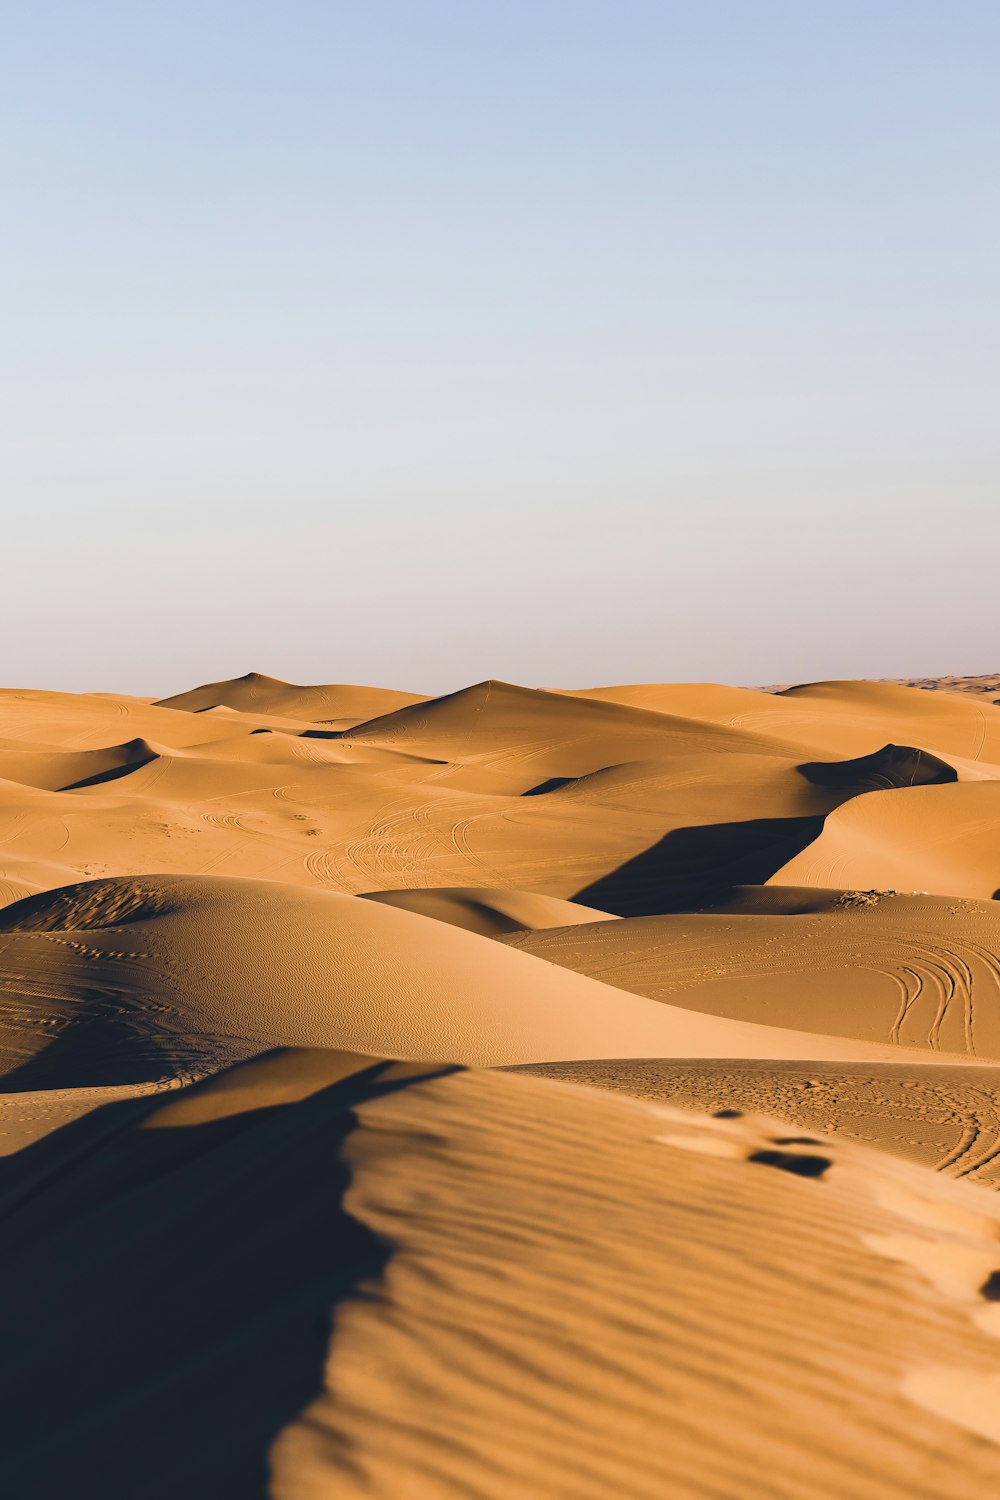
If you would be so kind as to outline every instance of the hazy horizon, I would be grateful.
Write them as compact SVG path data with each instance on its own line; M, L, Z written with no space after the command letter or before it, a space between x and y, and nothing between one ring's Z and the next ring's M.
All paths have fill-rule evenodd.
M706 679L745 684L990 671L997 516L1000 105L996 93L1000 12L989 4L589 3L497 6L189 3L149 8L100 1L15 8L2 67L5 202L2 460L8 565L1 614L5 685L163 695L252 669L293 681L385 684L435 694L492 676L539 686Z
M175 682L163 689L144 692L113 686L76 686L72 688L60 688L48 682L11 682L0 685L0 690L46 694L64 692L157 701L215 682L238 682L254 675L293 687L320 687L340 681L331 677L307 683L293 682L276 674L251 671L197 681ZM485 683L506 682L513 686L564 693L602 687L631 686L631 680L554 682L500 678L495 675L485 677L470 677L467 681L430 685L420 682L389 680L358 682L354 686L381 688L410 692L430 698L444 698ZM935 674L913 672L897 674L897 678L880 678L860 673L842 679L812 677L779 682L775 679L739 682L714 678L669 677L635 679L636 684L660 681L664 683L696 687L704 683L758 690L806 686L829 681L896 681L900 679L926 677L933 678ZM939 673L938 677L990 677L988 673Z

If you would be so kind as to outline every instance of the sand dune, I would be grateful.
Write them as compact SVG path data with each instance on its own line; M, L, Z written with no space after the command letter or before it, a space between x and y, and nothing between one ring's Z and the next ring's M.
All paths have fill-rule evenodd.
M0 1022L0 1068L14 1090L185 1080L273 1046L320 1046L417 1058L493 1065L624 1053L639 1056L798 1057L833 1058L892 1057L889 1046L861 1045L832 1035L805 1039L795 1030L725 1018L644 999L537 960L454 925L437 922L389 905L262 882L213 878L148 877L99 881L27 898L0 913L0 990L10 1007Z
M138 738L98 749L75 751L53 751L40 747L0 746L0 779L51 791L63 791L110 781L158 758L159 748L146 739Z
M614 919L611 915L571 902L529 892L465 888L370 892L366 899L398 907L488 936Z
M911 688L952 693L964 693L986 698L995 703L1000 692L1000 678L995 674L983 674L976 676L948 675L937 677L897 678L876 679L876 681ZM786 684L764 686L759 691L771 693L782 693L792 685Z
M820 836L779 870L772 879L780 883L911 888L989 899L1000 890L1000 781L985 781L962 785L919 787L907 792L891 791L877 798L847 803L828 819Z
M1000 1187L1000 1099L996 1064L971 1069L940 1061L931 1067L869 1061L833 1065L800 1061L620 1059L522 1065L520 1071L718 1116L730 1114L770 1114L795 1132L831 1136L876 1147L890 1154L993 1189Z
M163 872L241 875L353 893L443 887L529 890L623 915L675 910L717 899L733 884L783 879L855 884L854 874L798 874L794 859L821 857L844 820L882 818L869 797L895 787L906 798L940 790L947 801L973 781L988 799L999 748L992 704L884 685L844 684L777 695L701 685L624 692L644 706L486 683L443 698L410 703L348 729L265 713L260 705L326 713L320 700L294 703L289 686L254 678L228 696L245 708L198 706L220 694L195 689L193 710L104 695L0 693L0 890L13 894L95 876ZM922 867L881 882L907 888L968 892L970 885L952 860L937 874ZM343 698L336 711L396 703L399 695ZM31 803L24 787L51 793L51 801ZM989 896L995 888L978 879L974 893Z
M535 1081L518 1094L499 1078L462 1074L418 1084L358 1110L362 1129L346 1143L355 1180L346 1200L352 1212L396 1247L376 1299L344 1308L328 1355L325 1392L282 1432L272 1450L275 1495L296 1494L302 1471L349 1494L391 1493L402 1475L431 1472L429 1492L586 1496L879 1496L895 1492L960 1496L990 1491L998 1475L996 1449L973 1434L997 1434L996 1414L970 1404L955 1423L954 1381L973 1385L997 1368L991 1307L977 1295L997 1259L997 1207L934 1177L757 1123L712 1121L610 1101L602 1110L591 1093L545 1094ZM435 1142L415 1157L398 1143L430 1123ZM385 1354L375 1363L364 1355L374 1340ZM470 1305L482 1309L474 1330L465 1315Z
M343 685L299 686L251 671L239 678L212 683L159 700L159 706L197 713L223 707L250 714L260 713L310 722L337 722L341 727L424 700L418 695L378 688Z
M827 893L807 912L701 912L559 928L504 937L507 944L631 992L701 1011L811 1032L1000 1058L1000 907L993 903L930 897Z
M338 1053L279 1053L179 1094L123 1102L76 1124L5 1166L2 1277L19 1291L6 1316L9 1391L0 1413L0 1478L9 1494L105 1493L151 1500L170 1494L308 1496L485 1495L594 1500L612 1493L672 1500L881 1500L891 1495L957 1500L992 1493L1000 1476L995 1407L956 1394L991 1391L997 1355L995 1310L987 1295L1000 1247L1000 1217L990 1196L845 1142L794 1138L765 1118L713 1119L537 1078L387 1065ZM84 1380L53 1380L68 1347Z
M969 693L973 695L989 697L992 702L997 702L1000 695L1000 678L995 673L976 676L949 676L933 678L896 679L899 685L936 691Z
M565 695L657 712L683 718L702 719L709 722L732 723L742 715L773 711L767 695L761 691L712 683L647 683L573 690Z
M211 722L200 722L196 717L167 710L134 698L104 694L75 694L11 690L0 690L0 742L18 742L44 749L88 749L140 737L153 739L176 748L214 738L218 734Z
M666 747L703 751L723 746L777 753L797 748L731 725L720 725L691 716L670 716L613 703L527 689L499 681L487 681L447 696L398 710L348 731L351 738L420 748L424 752L471 757L535 776L538 782L551 777L574 777Z
M839 758L864 755L893 740L944 754L949 752L975 760L1000 763L1000 721L978 695L942 694L932 699L921 692L889 682L851 682L814 683L770 692L727 688L712 684L637 685L586 690L581 696L611 703L618 702L732 727L743 732L771 735L799 745L814 745Z
M985 690L833 682L769 692L707 684L646 684L556 693L490 681L438 698L338 685L303 687L252 674L157 701L108 693L0 692L0 1266L1 1490L11 1495L382 1500L607 1500L970 1500L1000 1486L996 1294L1000 1264L1000 1030L1000 715Z

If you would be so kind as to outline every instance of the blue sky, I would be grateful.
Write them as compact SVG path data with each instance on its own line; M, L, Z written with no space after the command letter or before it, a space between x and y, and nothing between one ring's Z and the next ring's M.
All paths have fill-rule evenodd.
M5 683L157 693L253 668L296 680L360 680L441 692L489 675L540 685L707 678L746 682L995 669L1000 291L1000 9L990 1L708 0L686 3L313 3L45 3L10 7L0 65L1 288L0 443L8 565L0 605Z

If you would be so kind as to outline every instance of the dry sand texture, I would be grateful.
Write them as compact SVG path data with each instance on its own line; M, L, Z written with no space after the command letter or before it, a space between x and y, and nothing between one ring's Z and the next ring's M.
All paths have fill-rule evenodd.
M304 688L253 674L162 700L8 690L0 695L0 1187L2 1286L0 1493L35 1497L322 1500L606 1500L975 1500L1000 1493L1000 1088L1000 712L985 679L817 684L770 692L693 683L540 692L489 681L442 698L341 684Z

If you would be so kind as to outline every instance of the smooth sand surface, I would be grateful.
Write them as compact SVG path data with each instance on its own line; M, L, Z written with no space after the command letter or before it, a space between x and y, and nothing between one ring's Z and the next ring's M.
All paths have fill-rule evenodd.
M607 1500L968 1500L1000 1492L1000 1093L1000 715L986 679L817 684L769 691L696 683L537 691L490 680L440 698L340 684L304 687L254 673L161 698L7 690L0 702L0 1491L39 1500L229 1500Z
M242 712L261 713L312 722L356 723L410 704L423 701L422 696L386 689L344 685L298 686L251 671L242 677L209 684L159 701L160 706L195 712L201 712L222 707Z
M977 783L915 788L905 798L893 792L872 802L844 806L829 818L819 838L775 873L773 880L782 883L911 887L991 900L1000 890L1000 781L982 781Z
M575 926L504 936L511 946L631 992L700 1011L823 1034L831 1032L866 1040L998 1058L1000 1047L1000 905L957 898L892 895L870 896L829 892L806 912L700 912Z
M996 764L1000 757L1000 727L991 711L993 705L978 695L960 696L948 693L930 700L921 692L892 683L847 681L818 683L791 687L772 693L699 684L650 685L585 690L577 696L630 705L726 725L743 731L766 733L849 756L863 754L874 747L872 740L897 740Z
M439 889L368 892L366 899L404 909L488 936L602 921L616 920L611 915L573 902L529 892L472 888L463 889Z
M0 912L0 990L9 1006L0 1035L0 1074L10 1091L183 1080L272 1046L316 1046L485 1065L626 1054L638 1056L800 1056L804 1040L798 1031L702 1013L623 992L476 935L389 905L269 883L220 877L148 877L94 882L28 898ZM891 1048L863 1045L831 1035L810 1041L811 1055L826 1058L891 1057Z

